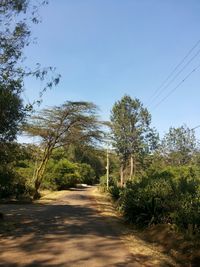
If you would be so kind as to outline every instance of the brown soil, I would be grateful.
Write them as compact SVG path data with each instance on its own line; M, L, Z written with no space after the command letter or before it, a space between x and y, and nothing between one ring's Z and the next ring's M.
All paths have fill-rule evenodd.
M41 266L47 267L54 266L63 267L67 266L96 267L109 267L113 266L124 267L122 266L133 267L147 266L151 267L178 266L172 258L157 250L157 248L142 240L139 236L131 234L127 234L123 224L116 214L112 205L104 200L97 192L95 188L82 188L69 191L63 191L55 194L51 194L34 204L7 204L1 205L1 210L4 214L4 220L0 224L0 266L8 267Z

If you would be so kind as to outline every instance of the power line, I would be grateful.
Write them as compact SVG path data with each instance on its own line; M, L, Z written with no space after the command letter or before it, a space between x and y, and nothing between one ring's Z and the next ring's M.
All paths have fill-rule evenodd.
M200 128L200 125L197 125L197 126L191 129L191 131L196 129L199 128Z
M150 98L150 105L154 100L156 98L158 97L156 96L160 92L164 85L166 84L176 71L184 62L192 52L199 44L200 42L200 38L195 44L188 52L184 57L175 67L170 73L167 77L155 91L151 97ZM182 71L179 71L178 75L176 77L181 73L184 69L194 58L195 57L199 54L199 49L198 51L192 59L187 63L186 63L185 67L183 67ZM170 82L170 85L174 80L176 78L173 78L173 81ZM166 85L169 86L169 84Z
M165 87L159 92L158 92L157 96L155 96L153 100L152 100L150 104L156 100L162 93L164 91L171 85L182 72L194 59L196 57L200 54L200 48L195 55L182 67L178 73L174 76L172 80L169 81L169 83L167 83Z
M200 42L200 38L195 44L188 52L184 57L176 66L170 73L167 77L156 90L150 98L150 99L154 97L157 93L164 85L170 78L173 74L178 68L185 60L198 45Z
M23 91L22 93L24 97L24 99L28 102L26 103L30 104L30 101L25 92Z
M166 100L169 96L187 80L196 70L200 68L200 64L195 68L190 72L190 73L186 75L182 81L176 86L163 98L153 107L153 109L157 108L160 104Z

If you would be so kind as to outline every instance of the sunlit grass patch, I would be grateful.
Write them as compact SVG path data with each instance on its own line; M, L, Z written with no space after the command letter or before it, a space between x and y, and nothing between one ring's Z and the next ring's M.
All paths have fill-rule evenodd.
M42 190L41 192L40 190L41 198L38 200L34 202L37 203L49 203L58 199L64 196L65 194L66 196L67 191L65 190L58 191Z

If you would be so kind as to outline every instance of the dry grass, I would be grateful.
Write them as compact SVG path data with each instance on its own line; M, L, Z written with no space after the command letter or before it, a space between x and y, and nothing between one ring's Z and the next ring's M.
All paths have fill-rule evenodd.
M115 203L113 202L111 198L108 194L102 193L96 188L94 189L93 194L100 213L105 216L109 218L114 218L109 222L115 225L119 231L120 235L122 239L126 245L135 256L139 255L147 258L149 266L179 266L181 267L200 266L200 263L197 265L190 264L190 259L184 255L182 251L178 251L179 246L176 245L183 242L181 235L175 234L172 230L169 225L159 225L151 227L143 231L136 228L126 223L125 222L122 216L116 209ZM184 242L181 246L186 246Z
M67 190L66 192L66 190L57 191L44 190L40 191L41 197L39 200L34 201L35 203L46 204L50 203L61 198L65 195L66 195Z

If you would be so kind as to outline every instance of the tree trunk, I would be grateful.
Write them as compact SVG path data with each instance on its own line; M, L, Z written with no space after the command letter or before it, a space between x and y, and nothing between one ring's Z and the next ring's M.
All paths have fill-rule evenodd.
M136 174L136 160L137 159L133 158L133 178L135 178Z
M108 148L107 150L107 164L106 168L107 172L106 170L107 182L107 191L109 188L109 157Z
M124 185L124 168L123 163L120 168L120 186L123 187Z
M133 162L133 157L131 154L130 163L130 180L132 180L133 172L133 167L134 169Z
M0 214L0 221L4 219L4 215L1 211Z
M45 172L46 166L47 164L52 151L52 149L51 148L47 148L46 150L45 148L43 159L40 164L36 171L34 176L35 184L35 191L33 197L33 199L39 199L40 196L39 191L39 190L43 176L44 172Z
M40 189L41 182L37 180L36 182L35 180L35 191L33 197L34 200L36 200L40 198L39 187Z

